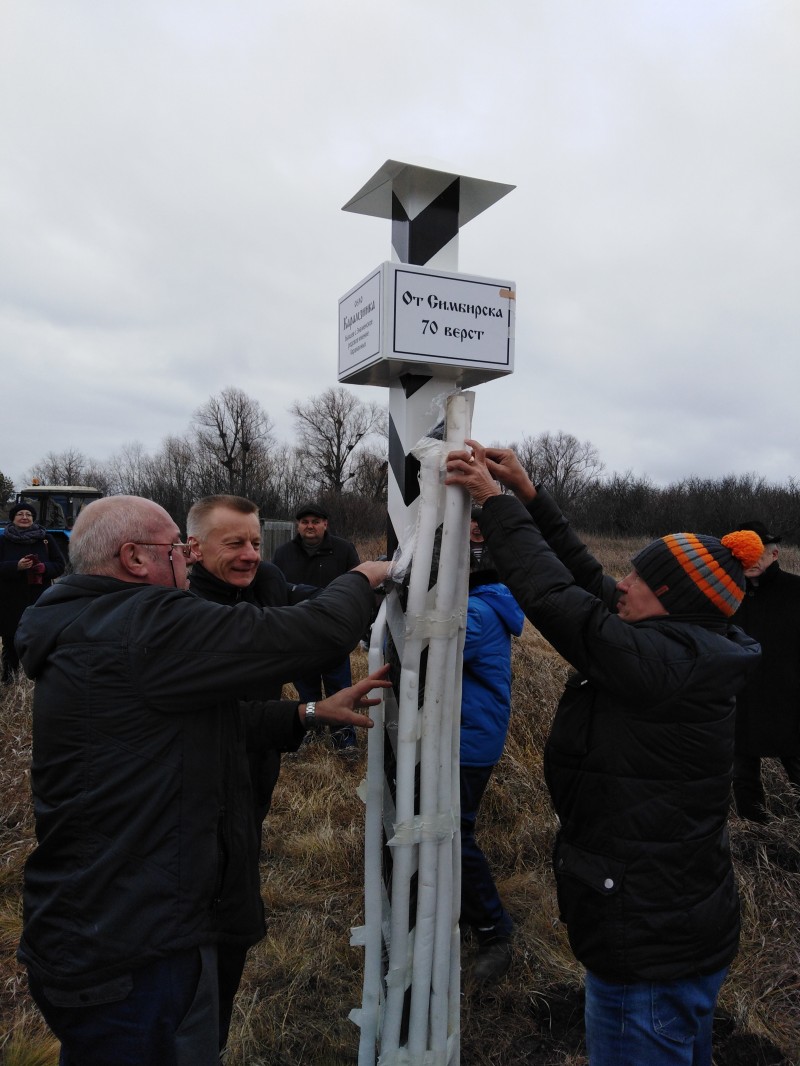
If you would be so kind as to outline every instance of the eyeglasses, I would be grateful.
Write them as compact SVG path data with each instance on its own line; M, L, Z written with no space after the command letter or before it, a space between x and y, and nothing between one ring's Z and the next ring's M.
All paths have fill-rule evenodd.
M185 560L189 561L193 554L193 550L190 545L179 542L125 542L141 546L165 546L170 549L168 556L171 563L173 552L178 551L182 554ZM114 555L119 556L119 551Z

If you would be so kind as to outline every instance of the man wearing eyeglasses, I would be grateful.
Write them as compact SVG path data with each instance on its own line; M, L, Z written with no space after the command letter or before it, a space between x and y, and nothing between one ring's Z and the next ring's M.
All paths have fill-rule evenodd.
M25 868L23 932L18 955L28 970L30 991L62 1045L61 1066L105 1066L110 1062L144 1066L213 1066L219 1058L217 944L253 944L265 932L258 884L244 897L236 888L242 878L257 879L243 728L237 701L259 693L275 678L320 660L319 648L342 656L356 644L371 615L374 587L386 578L387 564L364 562L309 602L290 608L226 607L199 599L186 591L191 548L180 543L179 530L166 511L150 500L120 495L88 504L76 521L69 547L73 573L48 591L23 615L16 643L25 672L35 680L32 779L38 844ZM368 690L386 686L382 671L339 695L331 717L340 724L370 725L356 709L372 705Z

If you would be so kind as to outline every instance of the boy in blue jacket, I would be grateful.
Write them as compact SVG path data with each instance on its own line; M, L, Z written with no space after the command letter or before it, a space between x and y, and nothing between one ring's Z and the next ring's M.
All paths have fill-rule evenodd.
M462 883L461 923L472 927L478 939L478 954L472 973L477 980L485 982L500 979L510 966L513 923L501 901L487 860L475 837L475 827L481 801L495 765L502 754L509 723L511 704L511 635L520 636L524 622L524 614L506 586L501 583L485 548L479 562L472 561L463 667L460 756Z

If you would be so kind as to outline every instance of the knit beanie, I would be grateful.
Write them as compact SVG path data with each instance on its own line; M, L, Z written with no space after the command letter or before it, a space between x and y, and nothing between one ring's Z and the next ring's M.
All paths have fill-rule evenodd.
M745 589L744 571L755 563L764 551L763 543L754 531L740 530L718 539L710 536L687 533L670 534L652 542L633 557L631 564L671 615L709 615L714 618L733 616L742 601Z
M9 521L13 522L16 515L21 511L26 510L31 513L34 523L37 519L37 512L34 505L24 501L22 501L17 503L9 509Z

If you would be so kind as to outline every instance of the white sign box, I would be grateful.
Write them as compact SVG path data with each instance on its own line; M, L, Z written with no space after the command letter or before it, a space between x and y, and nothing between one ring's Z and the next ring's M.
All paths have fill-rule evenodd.
M347 383L386 385L405 372L438 376L454 377L457 384L467 387L513 372L513 358L516 286L513 282L429 269L412 265L384 262L339 300L339 380Z

